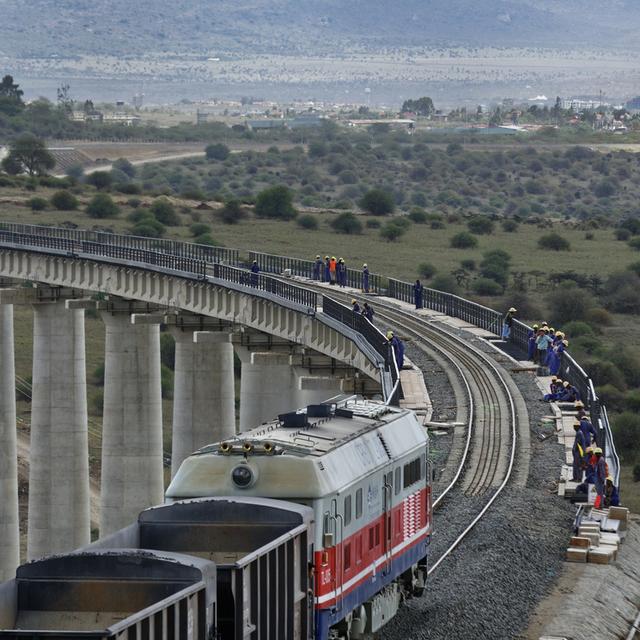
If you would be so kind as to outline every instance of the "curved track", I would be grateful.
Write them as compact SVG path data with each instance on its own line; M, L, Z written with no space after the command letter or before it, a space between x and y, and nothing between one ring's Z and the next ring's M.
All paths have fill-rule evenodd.
M499 497L511 479L517 448L517 418L514 398L503 374L492 359L467 341L433 322L392 304L375 299L376 318L398 329L404 335L411 338L416 347L428 353L436 350L450 362L451 368L461 380L468 396L469 412L464 450L452 480L439 494L433 504L434 511L445 506L445 498L455 489L474 496L486 496L487 500L476 514L469 514L466 526L448 547L430 567L428 574L432 574L466 537ZM339 291L328 291L325 287L313 287L348 305L352 294ZM455 508L454 500L448 507Z

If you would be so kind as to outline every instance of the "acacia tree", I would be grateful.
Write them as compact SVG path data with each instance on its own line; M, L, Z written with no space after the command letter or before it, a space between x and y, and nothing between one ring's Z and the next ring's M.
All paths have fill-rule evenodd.
M52 169L55 165L55 159L49 152L46 147L44 141L31 134L22 134L11 143L9 153L2 162L2 167L5 172L12 174L18 174L26 171L30 176L46 174L48 170Z
M22 100L23 92L15 82L11 75L5 75L0 83L0 112L10 115L14 115L24 108L24 104Z

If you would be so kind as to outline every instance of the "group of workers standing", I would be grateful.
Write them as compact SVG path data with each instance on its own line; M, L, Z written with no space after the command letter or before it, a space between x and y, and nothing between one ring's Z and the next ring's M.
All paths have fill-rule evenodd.
M334 256L333 257L325 256L324 260L318 254L313 264L313 279L317 281L329 283L331 285L337 285L343 288L347 286L347 277L348 275L346 263L342 257L338 259ZM362 269L362 289L364 293L369 293L369 279L370 273L366 262Z

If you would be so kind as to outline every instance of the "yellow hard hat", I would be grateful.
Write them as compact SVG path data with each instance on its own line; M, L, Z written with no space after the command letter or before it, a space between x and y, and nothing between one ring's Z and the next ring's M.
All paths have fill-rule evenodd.
M565 346L568 346L569 344L570 343L566 340L562 340L562 344Z
M584 403L580 400L577 400L575 403L575 407L579 408L583 408L584 407Z
M514 307L510 307L512 308L509 308L509 312L514 313L517 311Z
M363 265L363 268L367 267L367 265L365 262Z
M538 329L538 324L534 324L532 328L534 329Z
M393 332L389 330L386 335L388 339L394 336Z
M599 453L601 456L602 452L602 449L600 447L596 447L595 449L594 447L594 454L598 455Z
M551 381L554 382L558 380L557 375L556 377L555 375L551 377Z
M545 321L544 320L541 324L543 325L541 326L546 326L549 324Z
M354 304L358 303L357 302L356 299L352 299L351 303Z
M613 477L610 475L608 475L606 478L606 480L612 482L612 484L614 480Z
M564 381L563 384L564 387L568 387L569 386L569 382L568 381Z
M335 256L332 256L331 258L332 260L336 260Z
M316 259L320 259L321 256L318 254L317 256L316 254Z
M329 259L329 257L327 254L324 259L327 260Z

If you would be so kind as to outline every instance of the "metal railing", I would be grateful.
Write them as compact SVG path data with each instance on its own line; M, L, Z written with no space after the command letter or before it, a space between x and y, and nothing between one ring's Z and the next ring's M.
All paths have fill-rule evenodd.
M249 251L249 258L250 262L256 261L262 271L280 275L286 270L290 271L292 275L314 279L314 271L315 261L300 259L259 252ZM363 271L346 267L346 286L363 290L364 276ZM382 292L383 279L379 274L369 273L368 290L373 293L378 293ZM325 281L324 261L319 271L319 281Z
M568 380L578 391L590 415L592 424L599 429L598 443L609 462L611 471L617 486L619 479L619 460L614 444L613 435L605 407L601 404L592 381L584 370L567 351L562 353L560 370L563 380ZM452 294L423 287L423 307L457 318L496 334L500 336L502 327L502 314L487 307ZM388 296L409 303L414 303L414 284L389 278ZM531 328L519 321L514 320L509 341L525 353L528 351L528 340Z
M311 310L318 309L318 294L303 287L287 283L260 273L256 275L239 267L239 250L199 245L171 240L154 239L103 232L0 222L0 239L12 244L36 248L45 248L72 255L88 254L133 262L190 274L200 278L209 276L262 291L299 304ZM501 331L502 316L499 312L452 294L423 287L423 307L460 319L498 335ZM619 463L606 410L597 397L593 383L587 374L568 353L563 352L561 362L562 376L577 388L590 412L593 425L600 425L604 433L600 446L612 451L615 476L619 476ZM387 370L391 371L387 341L383 335L363 317L324 295L323 308L326 314L359 333L384 362ZM250 260L256 260L262 272L280 274L289 268L293 275L313 278L314 262L259 252L249 252ZM387 296L410 303L414 302L413 284L389 278ZM510 342L523 351L527 352L530 327L517 320L513 323ZM347 268L347 286L362 288L362 272ZM381 293L383 280L380 275L371 273L369 277L369 291Z
M399 372L394 352L384 334L363 315L355 312L350 308L325 295L322 300L323 312L343 324L349 327L361 335L364 339L377 353L379 360L379 365L389 375L391 383L385 391L385 399L387 404L398 405L402 395Z
M52 227L6 222L0 222L0 231L6 231L41 238L66 240L80 242L90 242L102 245L123 247L144 250L215 263L222 263L234 266L239 265L239 251L235 249L211 246L166 239L150 238L131 235L117 234L101 231L71 229L59 227Z

